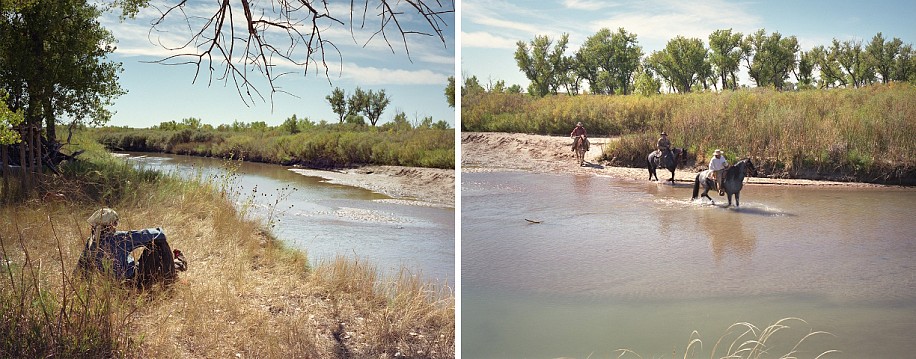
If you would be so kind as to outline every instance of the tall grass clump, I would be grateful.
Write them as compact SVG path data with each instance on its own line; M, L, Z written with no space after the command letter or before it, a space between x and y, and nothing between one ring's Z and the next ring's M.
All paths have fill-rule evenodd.
M807 325L805 321L799 318L783 318L771 325L762 329L750 323L740 322L732 325L718 338L709 351L709 358L741 358L745 359L784 358L797 358L806 357L816 359L823 358L835 353L839 350L820 350L810 351L802 348L817 337L833 335L823 331L810 331L806 333L778 335L790 331L792 322ZM703 350L703 343L698 332L693 330L684 351L683 358L694 358L705 357ZM619 358L632 357L643 358L639 353L629 349L618 349ZM677 357L676 349L672 357Z
M715 148L722 148L731 161L750 156L764 176L846 180L886 183L916 184L916 107L916 86L904 82L860 88L782 92L765 89L746 89L716 93L670 94L646 97L638 95L620 96L593 95L533 97L519 94L482 94L465 97L462 103L462 127L469 131L498 131L566 135L577 121L582 121L592 136L620 136L621 141L605 146L604 159L618 165L643 167L648 151L652 150L660 132L666 131L676 147L686 147L694 165L705 166Z
M334 263L311 266L302 251L288 248L272 236L266 224L251 219L234 207L241 194L231 188L232 175L189 180L139 171L100 151L100 146L83 137L77 141L86 151L77 163L62 164L63 176L44 176L36 200L0 205L0 357L284 357L337 358L346 353L371 353L375 356L454 357L454 294L417 278L416 285L400 284L400 279L383 278L375 269L359 261L344 259ZM172 247L183 251L190 266L171 287L140 292L98 276L73 276L74 270L89 231L85 218L101 206L115 207L121 217L119 230L162 227Z

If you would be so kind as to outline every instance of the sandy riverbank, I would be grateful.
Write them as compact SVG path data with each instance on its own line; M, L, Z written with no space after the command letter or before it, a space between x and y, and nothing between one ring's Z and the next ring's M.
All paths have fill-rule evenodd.
M644 168L612 167L599 160L605 145L617 139L613 138L590 137L591 149L586 155L587 166L579 166L570 147L571 141L568 137L510 133L463 132L461 142L461 172L484 172L512 170L549 173L595 174L636 181L648 181L648 170ZM889 187L881 185L862 183L752 177L745 183L775 185L858 187ZM677 182L693 182L698 169L690 168L679 168L674 175ZM669 171L661 169L657 173L659 178L663 181L671 176Z
M455 170L430 168L393 166L365 166L358 168L334 171L297 168L291 170L304 175L325 178L331 183L364 188L387 195L398 201L406 201L412 204L455 207Z

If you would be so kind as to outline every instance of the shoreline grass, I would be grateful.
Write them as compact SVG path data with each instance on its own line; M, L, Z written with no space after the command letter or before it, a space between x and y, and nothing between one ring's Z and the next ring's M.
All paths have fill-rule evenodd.
M327 125L292 134L276 130L259 130L251 129L236 131L193 128L177 129L138 129L109 127L90 130L93 137L107 148L113 150L180 154L206 157L239 158L249 161L278 164L290 166L295 165L319 169L349 167L361 165L387 165L455 169L454 129L421 128L398 130L385 130L373 127L342 125Z
M110 357L299 357L321 358L394 356L447 358L455 355L454 293L444 284L424 282L420 276L382 278L377 270L363 261L342 258L310 267L302 251L291 249L271 237L260 223L248 219L234 207L229 194L221 183L187 181L134 169L100 151L100 146L83 137L82 144L92 148L76 163L63 165L65 177L44 180L38 199L0 206L0 241L3 245L0 285L0 332L18 334L0 337L0 357L79 356ZM70 278L88 231L85 218L100 206L112 206L122 215L121 229L162 226L173 248L182 249L191 264L171 289L140 293L113 285L100 286Z
M687 147L692 165L704 167L714 149L723 148L730 161L751 156L763 176L783 178L823 179L891 184L916 185L916 89L915 85L894 83L861 88L781 92L765 89L746 89L716 93L670 94L646 97L638 95L616 96L593 95L533 97L521 94L484 93L465 96L462 100L462 131L506 132L566 135L577 121L583 121L592 136L620 137L606 147L602 158L614 165L644 168L646 155L653 149L659 132L667 131L675 147Z

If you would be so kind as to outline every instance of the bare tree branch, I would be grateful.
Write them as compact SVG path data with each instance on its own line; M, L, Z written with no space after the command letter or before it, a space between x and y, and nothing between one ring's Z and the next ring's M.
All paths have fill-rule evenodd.
M160 16L151 24L149 36L152 43L176 53L152 62L169 65L194 65L196 69L193 81L197 81L204 66L209 73L208 85L212 85L214 79L227 85L231 82L246 105L258 98L264 102L265 97L258 89L251 75L258 72L270 87L271 104L276 93L292 94L280 88L277 79L294 72L280 70L288 67L301 68L305 77L311 67L323 67L325 77L331 82L327 56L336 52L341 72L343 55L337 45L322 33L334 27L348 25L334 16L327 0L220 0L211 15L197 16L186 0L159 9ZM409 36L437 37L445 45L444 29L448 26L442 15L454 12L454 0L445 5L439 0L364 0L362 5L350 0L349 32L356 42L354 23L359 22L359 30L367 26L367 16L379 18L378 26L362 47L366 47L373 38L379 37L395 52L387 32L394 31L399 34L408 58L412 61L408 41ZM153 40L154 33L159 36L180 34L182 40L176 45L168 45L160 38ZM419 15L423 20L409 25L401 20L408 15ZM183 33L172 33L177 22L188 29ZM234 10L242 10L243 18L236 20ZM374 15L370 15L370 1L377 11Z

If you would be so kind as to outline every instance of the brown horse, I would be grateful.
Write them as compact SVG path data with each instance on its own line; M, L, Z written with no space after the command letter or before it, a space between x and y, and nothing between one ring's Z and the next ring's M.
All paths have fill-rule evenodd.
M583 136L577 136L574 141L574 149L576 156L577 163L581 166L585 166L585 161L584 159L586 151L588 151L588 140Z

